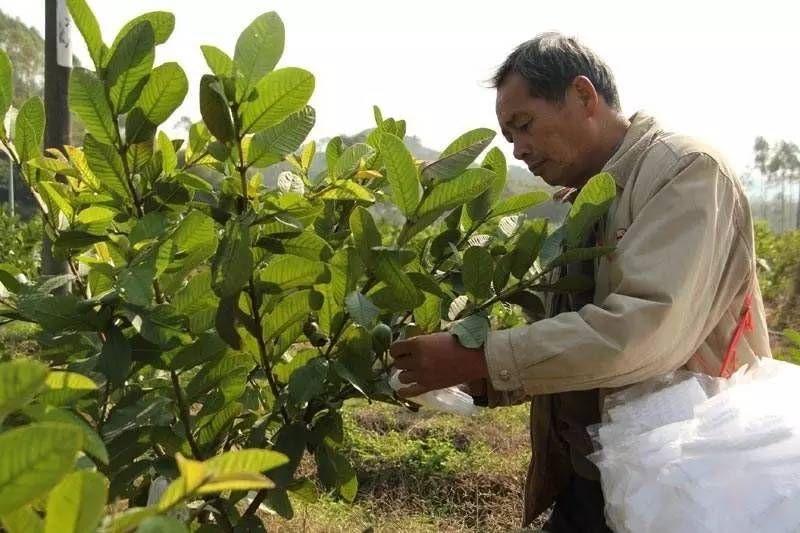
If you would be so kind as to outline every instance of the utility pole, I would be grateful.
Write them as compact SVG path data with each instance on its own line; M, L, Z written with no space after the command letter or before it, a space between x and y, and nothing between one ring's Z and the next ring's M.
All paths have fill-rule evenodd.
M70 128L70 116L68 106L68 84L72 63L70 40L71 22L66 5L66 0L45 0L45 65L44 98L46 125L44 140L45 148L55 148L63 150L63 146L69 142ZM67 273L66 262L53 257L50 238L45 231L43 239L42 262L42 274L49 275Z

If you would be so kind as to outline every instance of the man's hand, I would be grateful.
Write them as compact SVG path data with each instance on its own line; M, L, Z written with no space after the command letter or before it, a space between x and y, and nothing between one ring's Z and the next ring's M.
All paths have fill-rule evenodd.
M488 369L483 349L468 349L460 345L456 337L448 333L444 332L419 336L396 342L390 347L390 353L395 360L393 366L402 370L398 377L401 383L417 383L396 392L401 397L413 397L429 391L448 387L477 380L488 377Z

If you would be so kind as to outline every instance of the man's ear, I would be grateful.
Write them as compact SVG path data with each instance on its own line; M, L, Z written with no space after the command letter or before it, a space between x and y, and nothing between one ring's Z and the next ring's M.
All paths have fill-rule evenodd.
M591 81L585 76L576 76L572 83L572 87L578 100L588 115L594 115L600 103L600 97Z

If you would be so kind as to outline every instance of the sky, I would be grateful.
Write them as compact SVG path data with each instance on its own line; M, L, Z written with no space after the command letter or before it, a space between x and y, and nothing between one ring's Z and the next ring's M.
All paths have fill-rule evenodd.
M310 137L321 138L373 127L372 104L380 105L385 115L407 120L409 135L417 135L425 145L440 150L461 133L480 126L498 129L494 112L494 92L485 82L515 46L543 31L559 31L579 38L604 58L615 74L624 113L629 115L641 109L659 118L668 129L701 137L723 152L741 174L751 164L753 140L757 135L800 142L800 39L796 25L800 17L800 2L789 0L734 1L706 0L631 1L445 0L362 1L253 0L87 0L98 17L105 42L110 43L123 23L137 15L152 10L168 10L176 15L176 29L168 42L158 48L156 63L178 60L190 79L190 91L183 105L165 125L170 128L182 115L199 120L198 87L200 76L208 71L199 46L211 43L232 55L237 36L258 14L276 10L286 25L286 48L279 66L303 67L316 75L316 89L311 101L317 112L317 123ZM44 0L0 0L0 9L44 33ZM72 48L84 65L92 65L78 31L73 29ZM511 148L499 135L495 141L511 159Z

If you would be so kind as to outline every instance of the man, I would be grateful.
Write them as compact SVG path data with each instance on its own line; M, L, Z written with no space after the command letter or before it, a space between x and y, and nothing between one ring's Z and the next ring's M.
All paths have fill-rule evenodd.
M604 170L615 178L618 196L593 237L602 244L613 244L617 250L593 264L595 290L584 299L550 301L550 318L526 326L490 333L482 350L465 349L447 332L396 342L391 349L401 382L414 384L402 390L407 398L430 390L467 382L492 407L532 396L533 459L526 481L525 526L555 504L545 529L549 531L606 531L598 469L585 458L593 449L585 428L599 421L603 396L611 389L627 386L684 367L716 376L747 303L752 296L752 328L744 333L736 348L739 365L770 354L762 301L756 277L751 211L739 181L720 154L693 138L664 131L654 119L640 112L628 119L621 113L617 90L610 69L590 50L572 38L549 32L517 47L495 74L496 112L503 135L514 147L514 155L551 185L580 189L590 177Z

